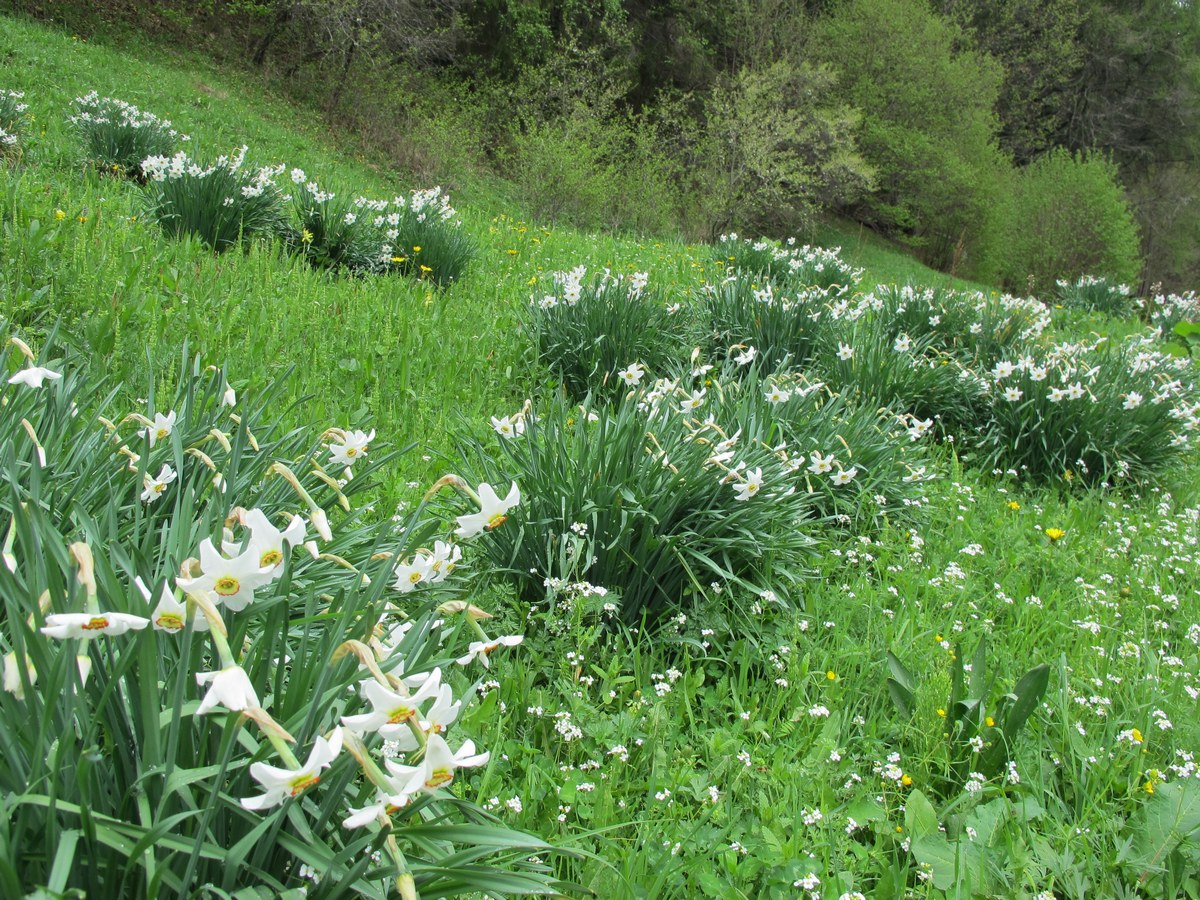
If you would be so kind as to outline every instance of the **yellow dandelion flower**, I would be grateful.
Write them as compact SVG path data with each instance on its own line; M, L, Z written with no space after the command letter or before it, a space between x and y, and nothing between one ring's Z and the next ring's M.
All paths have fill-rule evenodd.
M66 217L66 213L60 209L56 209L54 212L54 216L57 221L63 221Z
M947 714L945 708L938 708L936 712L939 717L945 718Z
M902 785L906 787L910 787L913 783L913 780L911 776L907 774L903 774L901 781ZM897 831L903 830L898 826L897 827Z
M995 727L995 721L993 717L987 716L985 719L985 723L986 727Z
M837 674L832 670L826 671L826 678L830 681L836 681L838 678Z
M1047 528L1044 532L1051 542L1056 542L1065 536L1065 531L1058 528Z
M1016 501L1010 501L1007 505L1010 510L1019 510L1021 507L1020 503Z

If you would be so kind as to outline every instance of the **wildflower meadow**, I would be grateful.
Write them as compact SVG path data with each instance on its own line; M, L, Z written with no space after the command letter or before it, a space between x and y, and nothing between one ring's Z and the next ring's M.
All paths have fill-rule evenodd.
M4 897L217 897L974 898L1200 898L1200 388L1195 295L1145 295L1101 276L1062 280L1039 297L978 290L910 262L899 284L837 247L729 235L701 245L587 234L525 217L520 202L478 184L434 185L362 159L335 138L297 132L303 116L237 76L82 41L5 17L0 112L3 229L0 233L0 654L0 894ZM48 58L74 61L44 78Z

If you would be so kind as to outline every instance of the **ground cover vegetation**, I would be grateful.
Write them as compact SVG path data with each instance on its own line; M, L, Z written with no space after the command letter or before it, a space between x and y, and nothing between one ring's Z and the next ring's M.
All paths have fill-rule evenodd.
M0 728L0 882L5 896L507 896L530 893L607 897L1194 897L1200 895L1200 680L1197 303L1194 293L1124 287L1120 272L1047 271L1038 296L958 287L871 244L868 254L726 233L699 245L589 234L496 201L495 185L463 180L461 211L415 168L393 173L355 159L241 74L90 43L16 18L3 18L0 113L5 149L0 268L2 298ZM304 4L242 10L280 17L255 54L329 8ZM386 46L400 56L458 46L414 6L412 43ZM843 5L847 33L887 6ZM913 215L902 187L872 214ZM925 249L949 234L911 230ZM928 276L888 284L881 270Z

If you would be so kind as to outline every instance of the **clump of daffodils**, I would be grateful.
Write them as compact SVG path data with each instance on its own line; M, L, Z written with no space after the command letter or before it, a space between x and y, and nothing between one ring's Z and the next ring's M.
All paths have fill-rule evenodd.
M24 92L3 89L0 93L0 157L12 158L16 155L21 135L27 122L28 105L23 102Z
M248 147L244 146L232 155L222 155L210 163L203 163L180 151L171 156L151 155L141 160L141 168L147 180L150 216L171 236L194 235L219 252L261 235L272 236L283 231L285 196L275 182L284 169L283 165L251 168L245 164Z
M83 142L87 157L100 171L144 181L149 173L145 171L144 162L148 157L164 157L173 153L179 142L189 141L189 136L176 130L170 122L125 101L111 97L100 97L95 90L74 100L75 113L68 120Z

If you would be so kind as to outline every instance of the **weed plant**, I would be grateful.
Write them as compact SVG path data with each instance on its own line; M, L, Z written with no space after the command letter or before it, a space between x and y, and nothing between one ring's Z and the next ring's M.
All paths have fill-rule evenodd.
M169 120L162 119L127 102L113 97L100 97L95 90L74 100L75 113L68 119L82 142L87 160L100 171L145 182L147 175L142 163L149 157L168 157L174 154L179 143L189 141L189 136L178 132Z

